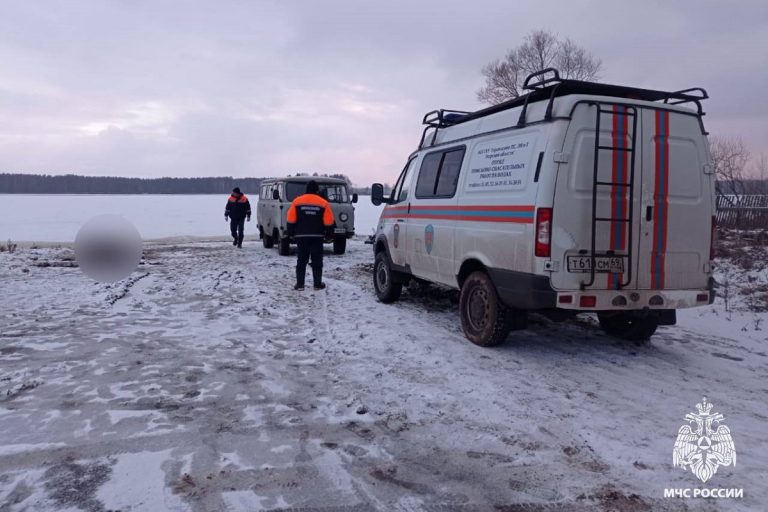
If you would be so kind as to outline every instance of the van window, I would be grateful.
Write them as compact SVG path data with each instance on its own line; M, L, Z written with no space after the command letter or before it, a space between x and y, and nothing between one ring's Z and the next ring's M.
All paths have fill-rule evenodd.
M464 155L464 148L445 153L439 174L436 192L436 196L441 197L452 197L455 193L457 186L462 162Z
M416 158L414 157L409 160L402 172L392 192L393 203L398 203L408 200L410 185L412 178L413 172L416 167L415 162Z
M433 197L435 194L435 186L443 154L442 152L435 152L425 156L422 163L416 187L416 197L421 198Z
M345 203L349 202L346 184L326 183L318 182L320 195L328 201L332 203ZM287 201L292 201L297 197L306 193L307 182L285 182L285 194Z
M320 184L320 188L321 192L326 199L328 201L332 203L344 203L349 202L347 194L347 190L345 185L341 184L328 184L326 185Z
M443 197L452 197L455 193L457 187L461 166L465 152L465 147L432 153L424 157L416 188L416 196L420 198Z

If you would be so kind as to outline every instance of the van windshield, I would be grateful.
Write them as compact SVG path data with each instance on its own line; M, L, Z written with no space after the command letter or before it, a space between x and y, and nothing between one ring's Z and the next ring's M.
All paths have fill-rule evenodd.
M342 184L322 183L318 183L320 190L320 194L328 201L334 203L345 203L349 202L346 185ZM288 201L292 201L297 197L305 193L306 189L306 182L286 182L286 196Z

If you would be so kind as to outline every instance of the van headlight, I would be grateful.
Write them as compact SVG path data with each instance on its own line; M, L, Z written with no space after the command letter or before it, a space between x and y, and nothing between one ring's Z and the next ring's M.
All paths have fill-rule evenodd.
M343 212L339 214L339 217L340 221L345 222L349 219L349 215L345 212Z

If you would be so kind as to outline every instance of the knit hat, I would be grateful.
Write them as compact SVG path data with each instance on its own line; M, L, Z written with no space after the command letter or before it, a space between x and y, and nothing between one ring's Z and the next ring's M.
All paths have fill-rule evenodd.
M319 191L319 187L316 181L312 180L310 180L307 184L306 189L306 193L310 193L317 194Z
M235 187L232 192L234 193L232 194L241 194L241 191L239 187Z

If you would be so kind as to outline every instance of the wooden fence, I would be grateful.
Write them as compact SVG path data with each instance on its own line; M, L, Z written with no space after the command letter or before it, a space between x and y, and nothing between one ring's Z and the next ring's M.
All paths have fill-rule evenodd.
M716 195L717 221L719 227L729 229L768 229L768 195Z

